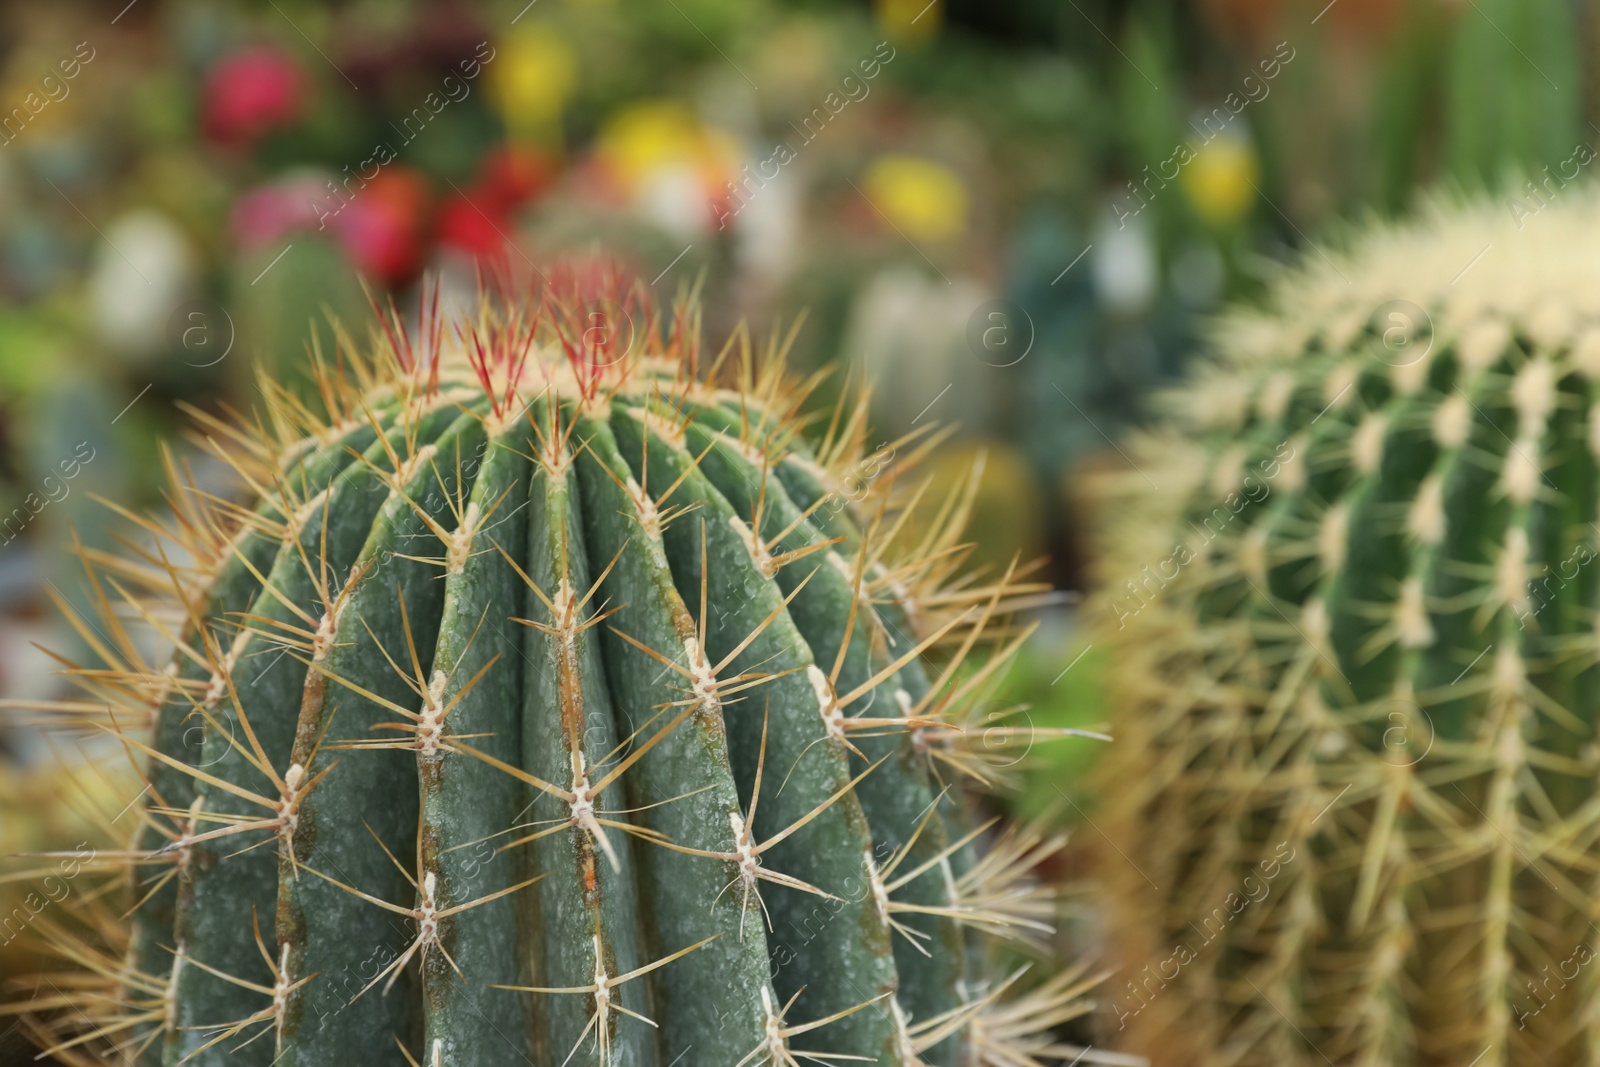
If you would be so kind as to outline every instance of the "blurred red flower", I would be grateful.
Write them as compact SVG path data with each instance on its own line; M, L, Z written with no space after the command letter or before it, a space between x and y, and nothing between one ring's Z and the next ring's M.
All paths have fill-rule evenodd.
M508 219L489 214L488 208L477 205L469 190L465 195L451 195L441 206L438 213L437 238L442 245L464 252L476 258L493 258L506 242L506 227Z
M430 190L426 177L404 166L390 165L363 186L350 202L330 222L356 269L392 287L408 281L421 269L425 251L423 244L430 199Z
M218 144L247 148L265 134L293 123L302 113L305 92L303 77L297 64L284 52L272 46L249 46L233 52L214 65L206 75L203 89L202 122L205 135Z
M490 200L504 206L519 206L539 196L550 183L552 167L543 155L522 147L505 145L486 154L481 164L478 185Z
M441 205L437 225L437 239L442 244L479 258L491 258L500 254L513 229L515 211L542 193L550 183L552 168L543 156L521 147L503 146L486 155L480 166L477 180L460 194L450 197Z

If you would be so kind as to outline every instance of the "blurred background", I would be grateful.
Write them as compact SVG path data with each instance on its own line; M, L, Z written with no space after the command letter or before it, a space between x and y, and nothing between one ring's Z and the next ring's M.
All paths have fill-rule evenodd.
M836 369L822 401L852 374L876 385L875 432L886 441L930 421L960 424L928 468L953 485L981 454L983 474L970 534L984 562L1048 557L1045 573L1061 590L1082 590L1092 551L1086 485L1124 463L1115 446L1153 390L1183 374L1209 317L1226 300L1249 300L1285 261L1338 243L1340 221L1403 212L1429 190L1488 187L1525 212L1595 157L1597 9L1581 0L584 0L308 3L297 0L0 3L0 695L16 700L59 695L52 650L83 649L50 603L87 595L72 544L110 545L116 524L97 497L138 509L160 505L159 443L186 431L184 407L251 409L257 371L293 375L330 314L364 325L370 294L415 310L422 278L439 278L446 301L469 299L480 263L610 256L664 301L697 281L707 290L711 341L746 319L760 337L806 313L793 353L800 367ZM1043 728L1099 722L1096 651L1074 637L1070 595L1038 610L1042 627L1000 693ZM0 853L58 846L74 832L49 770L48 739L16 724L0 728ZM1074 740L1032 746L1021 805L1078 820L1095 805L1079 784L1097 744ZM1029 746L1007 733L995 758L1007 766Z

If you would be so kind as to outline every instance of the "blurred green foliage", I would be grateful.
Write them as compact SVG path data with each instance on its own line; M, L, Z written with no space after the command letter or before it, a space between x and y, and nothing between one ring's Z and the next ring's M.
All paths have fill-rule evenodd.
M1023 707L1016 721L1025 728L1017 747L1026 749L1026 756L995 746L990 762L1003 766L1021 755L1016 767L1028 786L1016 796L1015 811L1028 820L1050 814L1067 815L1074 823L1083 812L1092 813L1096 801L1089 787L1087 771L1093 766L1108 742L1089 737L1052 735L1051 730L1103 730L1109 717L1102 689L1105 670L1104 653L1075 639L1061 649L1032 647L1021 654L1007 675L1000 707Z

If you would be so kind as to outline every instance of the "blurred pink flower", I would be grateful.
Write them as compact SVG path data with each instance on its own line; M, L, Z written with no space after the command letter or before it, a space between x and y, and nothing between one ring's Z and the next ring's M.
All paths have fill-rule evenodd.
M272 46L250 46L235 51L216 63L206 75L203 90L202 121L205 135L218 144L248 147L265 134L288 125L299 117L304 101L304 85L300 69L287 54Z
M333 199L323 174L308 172L261 185L242 196L234 203L230 225L235 239L241 245L251 247L275 243L291 230L318 228L317 206Z
M406 281L420 269L425 236L430 228L432 195L427 179L416 170L393 164L345 197L337 194L328 173L308 170L255 188L235 202L231 218L232 233L237 244L248 249L278 243L295 232L319 232L340 245L356 269L391 286Z

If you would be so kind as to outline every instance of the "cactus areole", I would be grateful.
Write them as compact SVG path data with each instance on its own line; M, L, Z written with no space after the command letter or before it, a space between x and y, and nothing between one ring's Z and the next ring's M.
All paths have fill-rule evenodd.
M1574 188L1532 218L1512 216L1503 203L1437 205L1414 221L1362 233L1329 259L1314 255L1281 282L1263 309L1236 313L1220 323L1211 373L1168 403L1168 431L1129 452L1160 492L1129 480L1119 546L1102 571L1101 634L1115 648L1112 702L1120 717L1105 832L1125 854L1105 857L1119 972L1102 1005L1128 1046L1170 1065L1546 1065L1594 1063L1600 1044L1595 900L1600 889L1600 568L1595 565L1600 463L1600 197Z
M115 709L114 726L146 782L139 830L106 892L49 940L82 974L46 977L68 993L27 1010L30 1031L62 1057L107 1053L133 1064L583 1065L1019 1064L1052 1047L1048 1028L1082 1010L1078 972L1030 985L988 972L991 939L1037 937L1051 890L1024 877L1049 846L1024 833L989 831L982 851L961 787L984 772L966 740L971 701L1015 642L986 628L1027 585L1016 576L952 587L964 493L930 525L894 508L895 463L916 462L926 441L866 448L862 403L844 403L806 444L798 411L809 390L784 374L781 343L753 355L744 333L702 366L693 303L661 317L630 296L583 303L486 302L460 322L444 323L434 302L410 333L391 311L364 347L342 335L338 360L318 363L321 412L269 382L261 426L205 418L203 433L259 496L249 509L179 486L153 547L125 560L95 558L90 577L115 608L80 622L108 662L76 677ZM123 621L146 618L178 646L170 666L145 667ZM589 325L596 309L630 326L631 341L602 344Z

